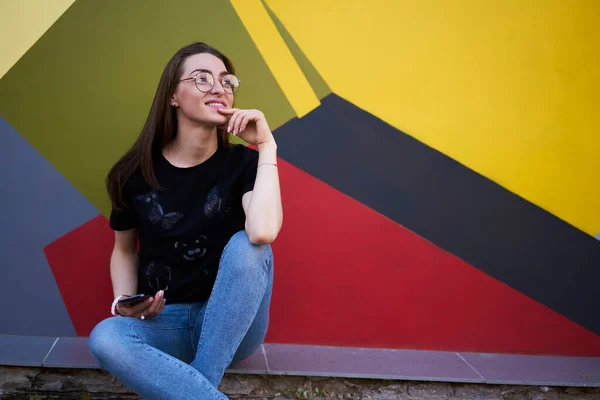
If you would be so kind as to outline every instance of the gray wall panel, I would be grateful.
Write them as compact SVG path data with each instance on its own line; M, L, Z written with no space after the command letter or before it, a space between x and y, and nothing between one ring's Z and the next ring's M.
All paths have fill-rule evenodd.
M98 215L98 211L50 164L20 135L0 116L0 185L2 192L0 199L0 289L0 334L54 336L75 336L75 331L43 251L45 246Z

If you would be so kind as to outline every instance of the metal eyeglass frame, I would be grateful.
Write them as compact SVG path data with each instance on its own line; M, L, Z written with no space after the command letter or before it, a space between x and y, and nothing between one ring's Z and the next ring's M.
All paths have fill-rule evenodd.
M212 73L203 71L203 72L212 76L213 82L211 86L208 90L201 90L198 83L200 76L196 76L183 79L178 81L178 83L183 81L194 80L196 88L201 92L206 93L213 89L214 83L218 81L221 85L226 93L234 94L238 91L242 81L235 75L230 73L223 75L216 79ZM238 86L236 90L230 93L222 83L223 78L230 75L233 76L238 80Z

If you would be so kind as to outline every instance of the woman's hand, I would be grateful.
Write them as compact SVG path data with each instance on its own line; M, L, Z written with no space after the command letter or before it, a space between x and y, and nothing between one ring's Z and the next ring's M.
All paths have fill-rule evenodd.
M238 136L249 144L258 145L274 141L274 139L263 113L258 110L243 110L235 108L227 108L217 110L222 114L230 116L227 126L227 132L232 132L234 136Z
M162 311L165 305L164 292L165 291L161 290L153 297L151 297L140 303L133 305L122 305L117 303L116 309L118 313L123 316L127 316L137 318L147 319L158 316Z

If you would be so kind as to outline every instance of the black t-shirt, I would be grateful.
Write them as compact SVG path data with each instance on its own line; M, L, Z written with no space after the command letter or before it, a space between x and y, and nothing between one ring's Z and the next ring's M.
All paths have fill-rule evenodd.
M233 234L245 228L245 216L242 206L242 194L253 190L258 159L258 152L243 145L233 145L229 148L219 147L215 154L201 164L188 168L178 168L169 163L159 151L153 158L154 171L161 189L155 191L144 181L140 169L125 183L123 194L127 207L120 211L113 209L110 218L110 228L119 231L137 228L139 233L139 246L138 292L153 295L163 288L168 303L194 302L207 300L212 290L223 249Z

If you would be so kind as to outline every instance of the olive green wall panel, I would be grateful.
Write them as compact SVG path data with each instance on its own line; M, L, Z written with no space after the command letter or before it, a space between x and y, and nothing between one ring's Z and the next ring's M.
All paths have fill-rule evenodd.
M207 2L195 0L180 0L173 2L154 0L103 1L77 0L0 81L0 114L106 216L109 211L109 204L103 182L110 167L137 137L148 113L160 75L169 58L181 47L195 41L203 41L218 48L231 58L243 83L235 102L239 107L260 109L266 113L273 129L295 116L293 111L235 12L228 1Z

